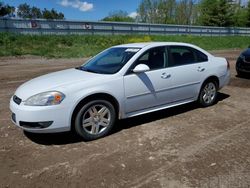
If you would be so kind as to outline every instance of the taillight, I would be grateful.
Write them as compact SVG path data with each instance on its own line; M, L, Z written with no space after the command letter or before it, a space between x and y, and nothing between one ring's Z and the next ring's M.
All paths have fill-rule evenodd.
M230 69L230 64L228 60L226 58L227 64L227 69Z

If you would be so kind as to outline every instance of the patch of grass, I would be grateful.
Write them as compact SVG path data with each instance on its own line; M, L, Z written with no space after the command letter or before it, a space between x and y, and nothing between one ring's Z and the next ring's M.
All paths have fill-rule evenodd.
M92 56L96 54L106 48L116 45L120 44L138 42L161 41L184 42L191 43L199 46L207 50L230 49L234 48L238 48L242 49L249 46L250 37L232 36L222 37L200 36L182 35L184 36L174 35L165 36L161 36L131 35L110 35L106 36L96 35L68 35L64 36L52 35L22 35L7 33L0 33L0 56L8 56L31 55L35 55L42 56L50 58L62 58L83 57L87 57Z

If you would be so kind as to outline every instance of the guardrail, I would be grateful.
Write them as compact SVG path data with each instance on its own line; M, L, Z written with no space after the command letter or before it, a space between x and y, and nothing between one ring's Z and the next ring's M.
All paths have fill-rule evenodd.
M81 21L59 20L30 19L10 19L0 18L0 32L10 32L23 34L46 35L53 35L51 34L62 35L74 34L81 35L113 35L124 34L128 35L132 34L153 35L186 35L213 36L250 36L250 28L219 27L196 26L186 25L177 25L157 24L135 23L105 22Z

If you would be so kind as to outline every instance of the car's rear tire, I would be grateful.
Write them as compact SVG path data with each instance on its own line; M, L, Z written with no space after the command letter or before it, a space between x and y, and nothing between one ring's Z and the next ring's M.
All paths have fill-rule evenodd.
M75 119L75 129L78 135L80 135L85 141L89 141L97 139L105 136L110 133L111 130L114 125L116 118L116 112L114 107L109 101L103 100L93 100L83 105L78 112Z
M213 105L217 101L218 89L218 85L216 81L212 80L209 80L207 81L202 85L199 96L198 101L199 102L201 106L206 107Z

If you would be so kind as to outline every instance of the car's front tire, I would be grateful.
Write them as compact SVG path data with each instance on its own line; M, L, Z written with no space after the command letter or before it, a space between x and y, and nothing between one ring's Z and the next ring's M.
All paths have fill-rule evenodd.
M211 80L206 81L203 85L202 85L199 96L198 101L201 105L201 106L206 107L213 105L217 100L218 90L218 85L215 81Z
M103 100L93 100L83 105L78 112L75 119L75 129L79 136L80 135L84 140L88 141L97 139L105 136L110 133L111 130L114 125L116 118L116 112L114 106L109 101Z

